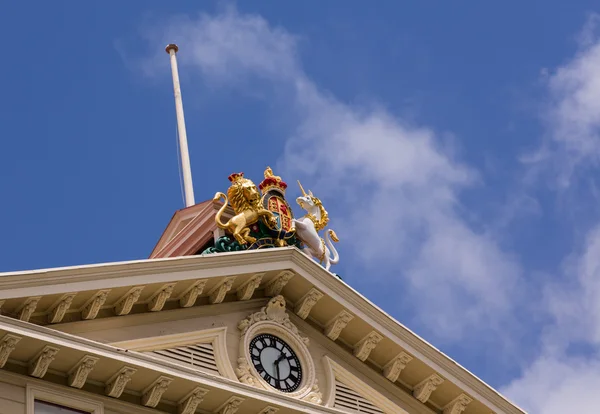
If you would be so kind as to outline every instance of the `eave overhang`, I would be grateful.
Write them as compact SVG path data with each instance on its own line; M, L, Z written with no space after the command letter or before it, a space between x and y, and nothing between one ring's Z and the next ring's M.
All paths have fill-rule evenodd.
M2 314L21 319L28 305L36 303L27 320L39 324L46 324L53 316L56 321L56 309L69 294L75 294L65 312L63 322L53 326L57 329L68 330L71 324L64 321L79 321L82 310L99 291L111 290L96 318L115 317L116 301L124 301L129 294L135 305L128 311L135 312L147 312L152 302L166 285L174 285L164 304L164 309L174 309L181 301L182 295L202 280L206 281L196 305L206 304L228 278L234 278L221 301L245 299L239 293L251 278L259 276L259 286L250 293L250 297L266 297L277 278L287 275L280 292L298 315L322 331L338 344L383 374L386 367L402 354L409 354L412 359L392 381L405 391L412 392L419 383L436 374L444 379L428 402L435 408L440 408L464 393L474 399L464 414L493 412L516 413L524 412L463 367L401 324L345 283L332 275L295 248L276 248L263 250L113 263L0 274L0 301ZM344 323L338 334L330 336L332 325L345 313L352 315L349 321ZM378 340L374 347L364 346L366 341L373 337ZM143 291L136 296L130 292L141 287Z
M281 394L255 388L223 377L215 376L148 355L103 344L83 338L24 322L0 316L0 344L8 336L20 338L2 370L18 375L36 377L29 367L35 366L36 357L45 349L49 347L58 350L41 378L55 384L69 386L69 373L74 371L83 358L97 358L98 361L87 376L83 391L108 400L107 394L111 379L119 372L127 368L134 370L124 392L115 398L126 404L133 404L143 408L143 396L160 377L165 377L173 381L161 395L160 403L155 407L164 412L177 412L177 406L192 392L199 387L203 390L203 397L198 407L207 412L217 412L218 408L233 397L242 399L242 412L259 413L267 407L276 407L279 414L313 413L317 410L325 413L340 414L339 410L319 406Z

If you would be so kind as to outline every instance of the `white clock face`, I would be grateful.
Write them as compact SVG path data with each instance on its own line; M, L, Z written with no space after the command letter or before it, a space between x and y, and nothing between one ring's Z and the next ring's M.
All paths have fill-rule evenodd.
M302 368L299 360L292 348L283 340L271 334L259 334L251 341L249 349L252 362L255 368L261 377L274 388L284 392L293 392L300 386L302 379Z

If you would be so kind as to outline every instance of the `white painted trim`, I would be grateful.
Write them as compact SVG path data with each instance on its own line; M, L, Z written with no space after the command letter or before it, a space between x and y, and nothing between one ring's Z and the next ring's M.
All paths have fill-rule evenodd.
M70 390L60 391L51 388L38 385L27 384L26 389L26 398L25 402L26 408L26 414L35 414L34 409L35 400L51 403L78 410L89 412L92 414L104 414L104 406L102 402L97 401L76 395Z
M335 383L336 379L345 384L363 397L371 402L382 410L387 414L409 414L409 412L403 409L359 379L344 368L339 364L327 356L323 356L323 363L327 380L327 390L325 394L324 405L333 408L336 391Z
M112 346L140 352L144 352L190 345L202 343L210 343L213 348L217 368L220 374L225 377L237 381L237 377L231 364L226 345L227 327L220 327L204 330L175 334L117 342L111 344Z
M82 351L89 354L122 362L123 365L146 368L159 374L194 383L206 388L215 388L230 394L261 401L268 405L272 405L298 412L314 413L317 406L319 413L339 414L340 411L316 405L306 401L291 397L282 393L277 393L248 385L222 377L213 375L193 369L159 358L136 352L129 352L90 340L10 318L0 315L0 329L16 334L46 343L54 344L59 347Z
M216 278L273 271L292 270L351 312L410 354L437 372L464 392L470 395L493 411L521 414L525 412L494 389L459 364L390 316L359 293L324 269L297 249L292 247L287 247L201 256L192 256L132 261L6 273L0 274L0 299L28 297L38 294L45 295L179 281Z

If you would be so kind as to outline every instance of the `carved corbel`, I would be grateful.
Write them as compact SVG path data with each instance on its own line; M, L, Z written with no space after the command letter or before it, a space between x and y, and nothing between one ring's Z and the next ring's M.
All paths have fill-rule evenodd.
M162 396L169 386L173 380L173 379L165 376L161 376L142 392L142 404L145 406L155 408L158 404Z
M99 311L104 304L111 290L110 289L98 290L94 295L84 306L81 313L82 320L90 320L95 319Z
M460 414L466 409L467 405L471 403L474 400L465 394L461 394L443 408L443 414Z
M383 367L383 374L388 380L392 382L396 382L401 372L406 366L413 358L405 352L402 352L394 358Z
M190 307L194 305L198 297L203 291L208 280L198 280L189 288L183 293L179 300L181 307L185 308Z
M432 392L436 390L436 388L444 382L443 378L436 374L433 374L415 386L413 390L413 396L423 403L426 403L430 397Z
M131 380L131 376L137 371L134 367L124 367L111 377L107 383L105 390L106 395L115 398L119 398L123 392L127 384Z
M72 304L73 300L77 293L69 293L62 296L59 300L51 309L48 315L48 323L59 323L63 318L65 314Z
M266 284L265 289L265 295L271 297L277 296L281 294L281 292L285 286L294 275L293 271L285 270L274 277L270 282Z
M6 301L7 300L0 300L0 314L2 314L2 307Z
M46 346L29 363L29 375L34 377L41 378L45 375L51 363L55 358L57 353L58 353L59 349L51 346Z
M247 281L242 284L237 290L237 296L238 300L249 300L252 296L254 292L259 286L265 273L258 273L253 276Z
M374 331L373 331L366 336L357 343L354 348L354 355L360 360L364 362L369 356L371 352L383 338L381 335Z
M28 322L35 310L41 297L40 295L36 297L32 297L28 298L18 310L19 319L23 321Z
M323 297L323 293L314 288L310 288L312 289L300 299L296 305L294 311L301 319L306 319L314 305Z
M114 307L114 311L116 315L120 316L129 314L133 306L138 300L145 286L138 286L130 289L122 298L118 300Z
M274 407L270 406L268 406L266 407L257 414L274 414L279 411L279 408Z
M330 339L334 341L337 340L341 332L354 317L354 316L347 311L343 310L339 313L326 324L324 331L325 335Z
M90 355L86 355L80 360L78 364L73 367L69 372L68 382L71 387L78 388L82 388L86 381L89 374L93 369L99 359L99 358Z
M148 310L152 312L160 311L164 306L167 300L168 300L172 293L176 283L170 283L164 285L156 292L154 294L150 299L148 305Z
M0 341L0 368L4 367L9 357L12 352L16 347L17 343L21 340L21 337L11 334L6 334Z
M220 303L224 300L225 296L232 286L236 278L235 276L226 278L216 286L209 292L209 304L216 304Z
M218 408L216 412L219 414L235 414L244 400L243 398L232 396L222 405Z
M178 414L192 414L196 413L197 407L203 400L205 396L208 392L208 390L198 387L196 387L193 391L180 400L178 404Z
M315 380L314 384L312 387L310 392L304 397L302 399L306 401L310 402L314 404L322 404L322 394L319 389L317 380Z

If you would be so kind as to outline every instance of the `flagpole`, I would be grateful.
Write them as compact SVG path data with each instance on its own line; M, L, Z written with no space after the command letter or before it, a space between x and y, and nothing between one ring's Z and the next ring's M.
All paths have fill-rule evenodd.
M186 208L195 205L190 161L188 147L183 108L178 70L176 55L178 51L178 46L174 44L168 44L165 50L170 55L170 59L173 81L176 112L178 133L182 171L183 175Z

